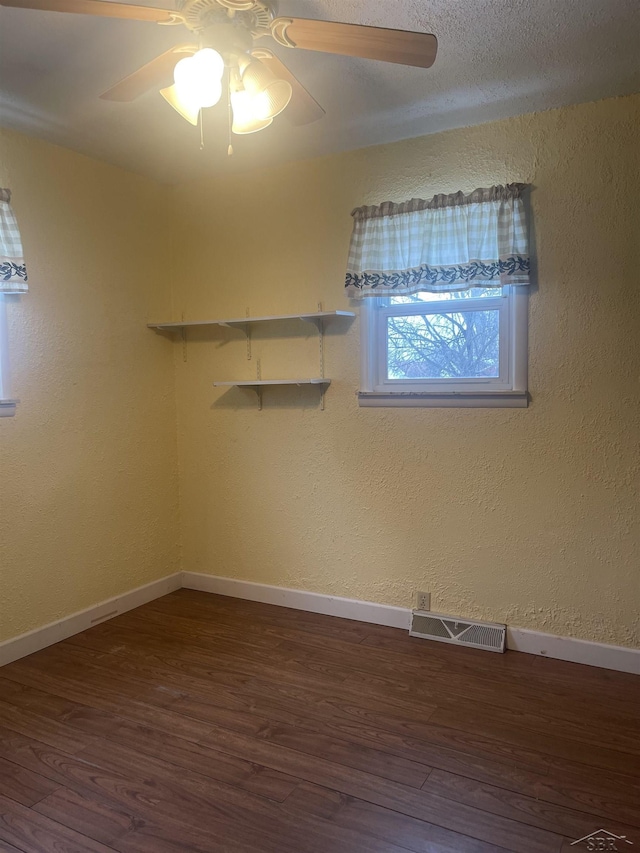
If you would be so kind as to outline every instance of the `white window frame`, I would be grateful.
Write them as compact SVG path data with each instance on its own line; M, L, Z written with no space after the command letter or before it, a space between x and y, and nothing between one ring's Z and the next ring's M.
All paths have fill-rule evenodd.
M9 353L8 328L6 306L6 295L0 292L0 417L6 417L15 415L17 401L11 397L11 377Z
M528 295L526 286L503 287L501 296L472 299L423 301L410 304L390 305L388 298L364 297L360 314L361 334L361 387L358 395L360 407L526 407L528 403L527 379L528 327ZM500 310L500 376L494 378L402 380L387 378L387 318L393 314L400 315L476 310L480 308Z

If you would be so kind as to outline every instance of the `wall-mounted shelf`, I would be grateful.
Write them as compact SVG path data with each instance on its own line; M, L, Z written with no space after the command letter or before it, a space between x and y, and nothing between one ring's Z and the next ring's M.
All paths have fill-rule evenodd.
M324 378L311 378L307 379L292 379L254 380L230 381L220 382L218 381L213 383L214 387L253 387L264 386L287 385L330 385L331 380Z
M148 328L161 330L182 329L201 326L244 327L250 324L288 320L298 320L310 322L316 322L338 317L355 318L355 312L336 310L338 311L321 311L303 314L271 315L256 317L250 317L227 319L192 321L149 323Z
M310 385L322 387L321 403L321 407L324 408L324 394L327 388L331 383L330 379L319 377L321 378L287 379L273 379L269 380L259 379L252 380L220 381L213 382L214 387L233 387L246 388L255 392L258 398L258 409L262 411L262 391L264 387L273 386L294 386Z
M246 339L247 359L252 360L251 328L256 324L296 320L313 324L318 332L320 377L316 378L263 380L261 375L260 360L257 361L257 378L253 380L238 380L213 383L214 387L235 387L246 388L255 392L258 398L258 408L262 410L262 393L264 387L282 385L313 385L321 387L320 408L324 409L325 391L332 381L324 377L324 338L326 321L339 318L355 318L355 312L342 310L326 311L322 310L322 303L318 303L318 311L308 313L272 315L252 317L248 308L245 317L226 319L198 320L189 320L149 323L148 328L163 332L179 331L182 339L184 361L187 361L187 332L188 328L213 326L233 328L244 332Z

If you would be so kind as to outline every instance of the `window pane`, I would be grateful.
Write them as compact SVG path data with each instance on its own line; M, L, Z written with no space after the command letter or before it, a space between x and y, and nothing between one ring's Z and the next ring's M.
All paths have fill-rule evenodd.
M392 296L389 300L390 305L405 304L414 304L427 301L440 301L456 299L464 299L488 297L500 297L502 292L502 287L488 287L478 287L463 291L435 293L423 291L407 296Z
M443 379L499 377L499 309L387 317L387 374L389 379Z

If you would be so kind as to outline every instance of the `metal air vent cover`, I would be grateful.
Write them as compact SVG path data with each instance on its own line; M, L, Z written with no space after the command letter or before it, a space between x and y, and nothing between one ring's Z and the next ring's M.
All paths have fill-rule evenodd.
M409 632L411 636L448 643L473 647L491 651L505 652L506 625L495 623L487 623L447 616L426 611L413 610L411 625Z

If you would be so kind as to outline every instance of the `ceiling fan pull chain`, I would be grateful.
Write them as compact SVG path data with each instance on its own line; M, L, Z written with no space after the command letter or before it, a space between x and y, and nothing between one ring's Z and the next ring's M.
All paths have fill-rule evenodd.
M204 113L202 108L200 108L199 113L200 144L200 151L204 150L204 132L203 119ZM201 34L198 40L199 50L200 51L204 48L204 42Z
M231 68L228 67L227 103L228 134L228 149L227 153L230 158L234 153L232 142L232 130L233 116L231 98Z

